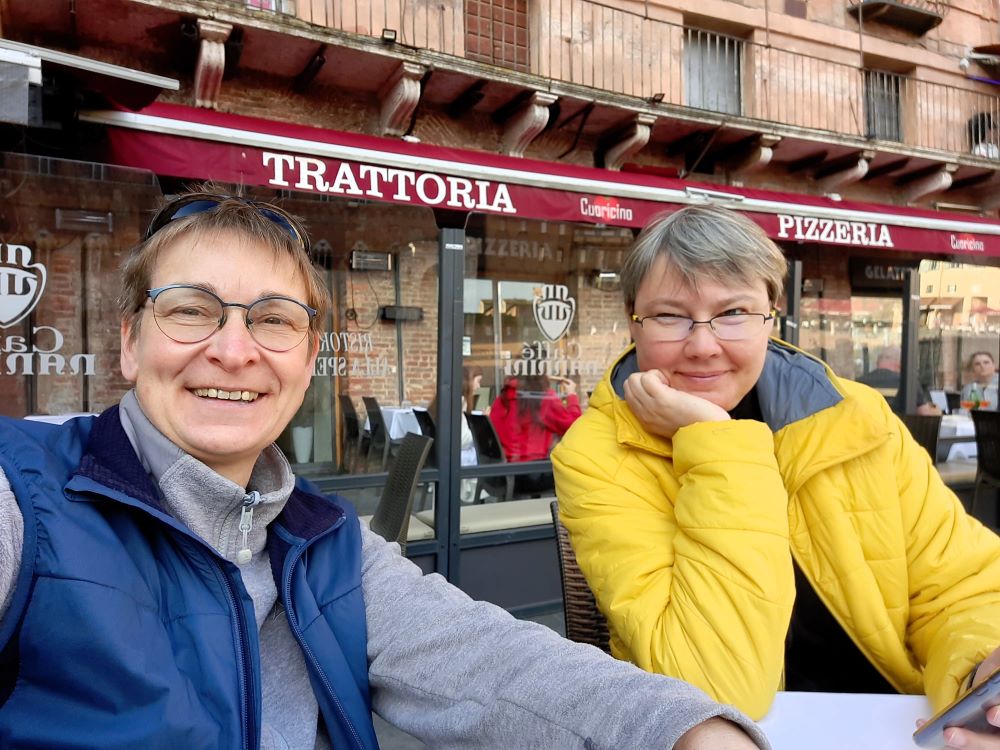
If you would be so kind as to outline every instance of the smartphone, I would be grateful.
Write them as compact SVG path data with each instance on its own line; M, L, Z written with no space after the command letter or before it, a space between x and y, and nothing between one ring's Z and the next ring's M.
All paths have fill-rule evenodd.
M988 723L985 714L991 708L1000 704L1000 668L991 674L986 680L960 697L933 717L925 724L914 732L913 739L918 746L928 748L940 748L945 746L943 731L950 727L958 727L985 734L1000 733L1000 729Z

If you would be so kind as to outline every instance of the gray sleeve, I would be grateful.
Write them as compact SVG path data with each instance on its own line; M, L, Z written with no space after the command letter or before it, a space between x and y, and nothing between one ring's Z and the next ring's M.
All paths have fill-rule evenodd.
M397 548L363 528L363 586L368 622L369 675L375 711L391 723L436 749L541 747L550 748L670 748L690 728L716 715L738 723L762 749L770 747L758 727L733 708L717 704L695 687L675 679L647 673L628 663L613 659L596 648L570 642L544 626L515 619L505 611L488 603L474 601L436 574L424 576L418 567L399 555Z
M2 620L9 607L19 571L23 546L23 518L8 480L2 468L0 468L0 620Z

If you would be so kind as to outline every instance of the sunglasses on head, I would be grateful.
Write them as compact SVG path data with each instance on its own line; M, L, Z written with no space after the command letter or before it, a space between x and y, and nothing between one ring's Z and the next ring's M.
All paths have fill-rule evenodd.
M235 200L253 208L264 217L278 226L293 238L308 255L311 248L308 237L296 219L275 205L234 196L206 193L191 193L175 199L160 209L153 217L143 237L144 242L172 221L197 214L211 212L217 210L220 204L228 200Z

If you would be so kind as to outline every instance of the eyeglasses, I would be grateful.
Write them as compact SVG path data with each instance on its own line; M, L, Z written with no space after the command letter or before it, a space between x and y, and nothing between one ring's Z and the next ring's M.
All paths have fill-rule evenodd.
M311 319L317 314L316 310L294 299L281 296L267 296L247 304L227 302L208 290L192 285L176 284L147 290L157 327L169 338L178 343L199 343L209 338L227 322L226 307L237 307L245 310L245 324L252 337L261 347L276 352L284 352L296 347L307 335Z
M173 220L216 210L223 201L232 200L238 201L254 208L263 216L277 225L292 237L308 255L311 248L309 239L301 225L296 219L275 205L234 196L205 193L191 193L175 199L160 209L153 217L142 239L147 240Z
M671 314L662 314L642 317L632 314L630 318L646 330L659 341L672 342L682 341L691 333L696 325L707 324L719 340L734 341L750 338L761 330L767 322L775 318L776 310L769 314L757 313L736 313L719 315L703 321L695 320L689 317ZM652 323L647 328L646 322Z

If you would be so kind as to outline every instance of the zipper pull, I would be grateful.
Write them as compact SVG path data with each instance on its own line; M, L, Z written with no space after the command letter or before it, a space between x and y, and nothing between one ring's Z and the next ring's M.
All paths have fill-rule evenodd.
M236 561L238 565L244 565L250 561L252 556L252 552L249 548L248 538L253 526L253 507L261 501L261 497L259 492L255 490L247 494L242 502L239 529L242 533L242 548L237 552Z

